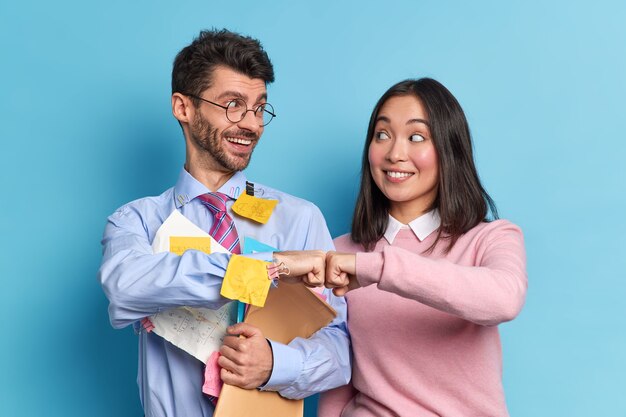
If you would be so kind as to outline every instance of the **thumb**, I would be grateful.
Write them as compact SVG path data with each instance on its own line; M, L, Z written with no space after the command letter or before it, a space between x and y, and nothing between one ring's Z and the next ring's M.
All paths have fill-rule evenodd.
M259 336L263 337L261 330L255 326L251 325L247 323L242 322L231 326L227 327L227 332L231 335L241 335L248 338L255 336Z
M338 297L343 297L348 291L348 287L344 287L346 286L342 287L337 287L332 290L334 295Z

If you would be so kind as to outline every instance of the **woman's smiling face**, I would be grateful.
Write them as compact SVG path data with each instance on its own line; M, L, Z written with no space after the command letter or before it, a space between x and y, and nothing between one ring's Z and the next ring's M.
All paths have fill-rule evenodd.
M439 176L438 156L431 135L428 116L421 102L414 95L403 95L389 98L380 109L375 123L374 136L370 142L368 154L371 175L375 183L390 202L390 214L403 223L407 223L429 210L437 195Z

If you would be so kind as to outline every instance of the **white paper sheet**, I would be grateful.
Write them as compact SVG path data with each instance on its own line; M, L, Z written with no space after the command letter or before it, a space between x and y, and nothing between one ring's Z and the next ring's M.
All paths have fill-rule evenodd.
M150 317L154 327L153 332L189 353L205 364L212 352L218 350L222 344L228 325L236 321L237 311L237 302L230 302L217 311L206 308L181 307L158 313ZM178 210L174 210L158 230L152 245L154 253L168 252L170 248L170 236L199 237L207 237L211 238L211 252L229 253L226 249L220 245L208 234L182 215Z
M229 253L228 250L215 241L209 234L201 229L175 209L159 228L152 244L152 248L154 253L166 252L170 250L170 236L199 237L207 237L211 238L211 252Z

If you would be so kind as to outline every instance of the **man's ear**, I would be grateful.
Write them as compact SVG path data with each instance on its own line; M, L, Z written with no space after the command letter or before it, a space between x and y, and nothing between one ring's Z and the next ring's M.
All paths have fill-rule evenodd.
M174 116L179 122L184 123L189 123L193 116L194 108L192 103L190 99L186 96L177 92L172 94L171 100L172 104L172 112Z

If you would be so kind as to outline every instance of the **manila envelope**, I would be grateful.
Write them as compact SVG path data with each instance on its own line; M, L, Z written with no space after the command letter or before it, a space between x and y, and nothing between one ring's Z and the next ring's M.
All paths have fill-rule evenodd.
M293 283L281 280L276 288L271 288L264 307L250 306L244 321L260 328L266 338L282 343L287 344L296 337L308 338L314 333L331 322L336 316L336 311L315 293L299 282ZM219 397L214 417L303 417L303 400L291 400L280 396L277 392L253 390L248 390L233 386L224 384Z

